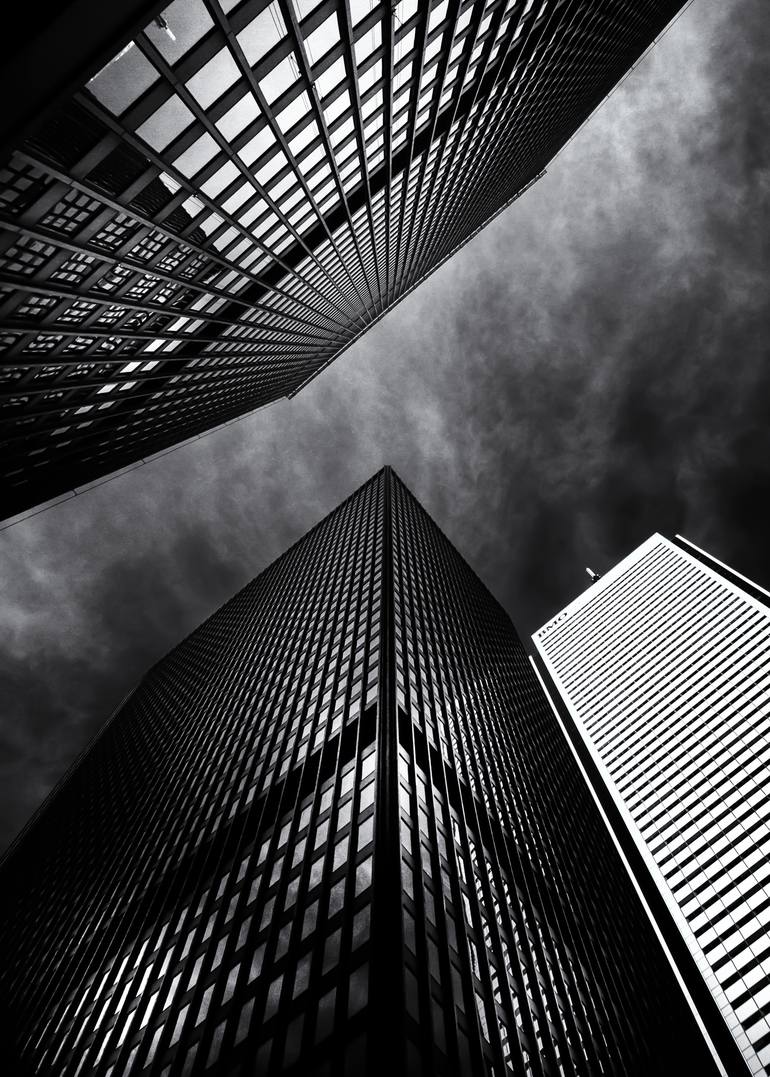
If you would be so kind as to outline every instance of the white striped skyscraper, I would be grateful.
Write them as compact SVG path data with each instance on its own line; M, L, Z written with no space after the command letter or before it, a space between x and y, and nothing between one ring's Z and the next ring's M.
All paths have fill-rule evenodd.
M564 721L596 782L604 783L629 834L644 862L752 1074L770 1074L770 847L768 761L770 754L770 595L683 540L674 543L656 533L533 635L535 646L565 710Z

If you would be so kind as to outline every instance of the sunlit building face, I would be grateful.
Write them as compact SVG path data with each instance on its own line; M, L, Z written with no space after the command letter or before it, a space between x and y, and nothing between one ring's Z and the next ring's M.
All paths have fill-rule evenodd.
M770 595L680 539L677 543L655 534L534 635L535 643L549 674L621 815L622 825L633 839L745 1061L745 1072L758 1075L770 1072L770 947L768 941L770 918L770 800L768 784L770 742Z

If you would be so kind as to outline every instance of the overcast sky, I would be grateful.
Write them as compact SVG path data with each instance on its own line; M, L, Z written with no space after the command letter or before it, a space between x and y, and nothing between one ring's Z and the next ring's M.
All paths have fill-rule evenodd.
M510 613L522 636L531 633L586 586L585 565L603 571L654 531L680 532L767 586L770 582L768 297L770 177L770 28L766 0L698 0L574 139L538 184L291 402L279 403L0 534L0 584L5 601L0 622L0 848L10 840L75 756L145 670L383 464L391 463Z

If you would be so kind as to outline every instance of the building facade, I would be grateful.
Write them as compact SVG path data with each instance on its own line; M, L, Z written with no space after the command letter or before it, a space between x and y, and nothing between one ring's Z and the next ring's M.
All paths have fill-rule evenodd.
M3 160L0 179L0 503L5 517L25 510L299 389L541 174L553 156L680 8L682 0L425 0L272 0L177 0L150 18L146 1L137 0L134 38L115 38L111 58L75 94L62 98ZM77 34L50 42L50 64L77 52ZM109 15L96 11L84 19L88 31ZM121 5L121 27L132 6Z
M81 1077L300 1074L304 1077L371 1074L544 1077L715 1074L707 1049L506 614L396 476L385 468L150 670L11 848L0 868L0 992L8 1056L18 1059L18 1073Z
M678 932L746 1063L740 1071L762 1076L770 1073L770 832L770 595L679 537L675 542L655 534L535 634L533 640L550 682L564 705L570 732L588 751L596 781L603 785L617 809L617 822L639 851L639 870L657 890L666 908L661 912L671 931Z

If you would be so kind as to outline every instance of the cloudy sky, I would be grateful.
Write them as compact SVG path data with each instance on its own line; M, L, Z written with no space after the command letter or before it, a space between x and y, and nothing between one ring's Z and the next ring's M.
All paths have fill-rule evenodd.
M539 183L296 398L277 404L0 534L0 636L0 848L10 840L70 762L149 666L384 463L391 463L511 614L522 635L530 633L585 587L585 565L604 570L654 531L680 532L767 586L770 582L770 366L765 355L770 334L770 137L770 29L765 0L697 0L561 154Z

